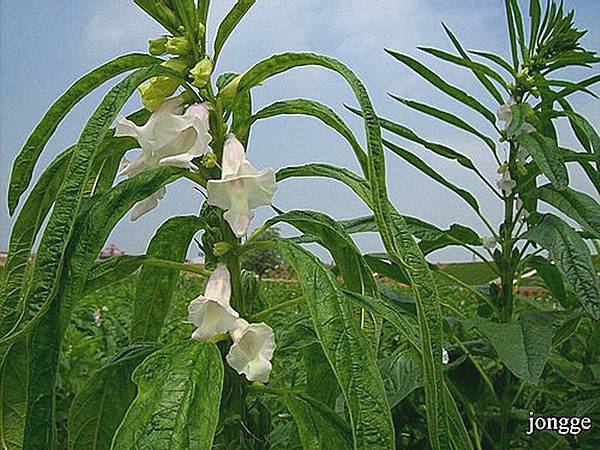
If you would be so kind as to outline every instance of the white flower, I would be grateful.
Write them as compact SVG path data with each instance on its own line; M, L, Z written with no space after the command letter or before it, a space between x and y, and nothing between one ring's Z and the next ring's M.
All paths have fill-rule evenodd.
M498 188L507 196L511 195L512 191L516 186L516 182L511 178L510 171L507 169L503 171L501 176L497 183Z
M484 237L482 240L483 247L489 250L491 250L495 248L497 244L497 239L493 236L487 236L489 237Z
M157 111L152 114L145 125L139 126L123 117L118 118L115 136L130 136L136 138L141 148L141 152L131 161L123 158L120 175L133 176L144 171L161 166L171 166L192 169L198 169L191 161L206 151L211 138L209 131L208 109L205 104L197 104L190 106L185 112L181 98L173 98L164 102ZM165 196L166 189L162 188L135 206L130 216L131 220L135 220L157 206L159 200Z
M263 383L268 382L272 367L271 362L276 345L273 331L269 326L264 323L257 323L249 324L245 319L239 319L236 323L235 327L230 333L233 343L226 357L227 363L240 374L244 374L249 381L259 381Z
M157 111L152 114L145 125L139 126L123 117L118 118L115 136L130 136L137 139L141 147L141 153L135 158L121 171L121 175L133 176L145 170L160 166L171 166L192 169L198 169L190 162L196 157L206 152L211 139L209 131L209 113L206 104L196 104L189 106L184 113L183 99L176 97L164 102Z
M203 340L208 339L219 333L224 333L230 331L234 326L240 314L229 305L231 293L230 275L228 270L223 264L219 264L210 277L206 285L205 293L192 301L189 305L188 310L188 321L192 323L198 328L192 334L193 339Z
M512 113L511 109L516 103L515 99L511 96L507 102L498 108L496 113L499 120L503 121L507 124L509 123L512 117Z
M449 364L450 360L449 354L447 350L444 348L442 348L442 364L446 365Z
M505 122L505 128L507 128L513 116L512 109L516 104L515 98L511 96L508 101L497 109L496 114L499 120ZM518 136L522 134L528 134L536 131L536 128L528 122L523 122L519 129L514 133L514 137Z
M229 134L225 142L223 152L221 180L210 180L207 187L208 191L208 204L227 210L223 216L237 237L241 237L246 233L250 222L254 215L251 210L263 205L269 205L277 188L274 169L268 168L258 172L246 158L243 146L233 134Z

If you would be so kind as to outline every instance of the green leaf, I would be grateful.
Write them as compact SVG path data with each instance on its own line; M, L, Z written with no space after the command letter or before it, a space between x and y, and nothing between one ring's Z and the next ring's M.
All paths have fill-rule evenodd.
M600 239L600 204L587 194L568 188L558 191L552 185L546 184L537 189L536 194L539 199L553 206L574 220L586 231L590 232L598 239Z
M420 354L413 348L396 350L394 353L379 362L380 371L381 371L386 389L386 393L391 409L400 403L412 392L423 385Z
M305 346L301 349L306 372L306 384L305 391L310 397L323 403L329 407L335 407L336 400L339 395L339 389L338 384L320 344L317 341Z
M435 170L428 166L425 162L409 151L398 146L386 140L382 140L385 146L410 164L436 181L457 194L472 207L475 211L479 211L479 206L475 197L467 191L455 185L447 180Z
M22 209L14 222L11 234L8 254L3 268L5 279L0 298L0 336L6 335L16 323L22 310L21 298L33 245L37 235L52 205L63 180L65 170L74 151L74 147L70 147L57 156L44 171L30 193Z
M250 128L256 121L280 115L305 115L314 117L318 119L323 123L336 131L347 140L355 154L359 163L365 174L367 173L368 167L365 153L352 131L338 114L332 109L325 105L314 100L306 99L290 99L273 103L263 108L249 118L242 128L243 129Z
M600 170L600 137L592 125L582 116L572 111L565 111L564 114L569 118L570 122L576 126L587 139L588 145L586 148L595 155L596 163L596 170Z
M566 291L561 274L557 267L541 256L534 256L529 260L528 264L534 269L544 282L546 286L561 305L565 306L566 296Z
M333 411L325 405L305 395L300 394L293 395L288 394L284 396L284 401L288 409L296 422L303 450L346 450L353 447L351 435L351 431L345 421Z
M507 71L510 75L516 76L517 72L508 62L501 57L493 53L489 52L473 50L468 51L473 54L477 55L486 59L493 62Z
M278 170L276 174L276 178L278 182L289 178L298 177L321 177L334 179L343 183L351 189L367 204L371 203L368 183L362 178L350 170L336 166L320 163L312 163L299 166L286 167Z
M38 249L30 285L26 293L24 310L19 320L9 333L0 338L0 343L15 339L32 326L49 307L51 300L56 291L56 285L62 266L62 256L65 251L79 207L83 199L84 184L89 175L93 155L97 144L101 142L122 106L141 83L150 78L164 72L160 65L136 71L110 90L85 126L65 172L64 178Z
M167 168L161 168L139 174L122 182L110 191L91 198L85 203L75 224L63 261L64 267L48 310L41 314L42 320L34 319L22 328L26 330L37 323L28 336L28 349L30 356L28 367L28 402L24 449L52 448L54 437L54 393L61 340L70 321L72 312L78 301L83 295L87 275L111 231L118 222L135 203L145 198L166 183L181 176L181 169Z
M177 450L211 449L219 417L219 408L223 383L223 367L220 353L214 344L188 340L171 345L150 355L133 373L133 380L138 388L138 394L128 410L113 439L111 449L120 450L149 448Z
M431 142L420 137L410 129L400 124L388 120L384 118L379 118L380 123L382 128L410 141L418 143L424 147L440 156L457 161L460 165L476 172L477 170L473 163L469 158L450 148L442 144ZM347 109L356 114L362 116L361 112L354 108L347 106Z
M553 338L553 329L547 312L540 312L532 311L521 314L518 321L507 323L495 323L482 318L471 319L470 323L482 332L496 351L500 359L514 375L533 384L537 383L542 373Z
M248 121L252 114L252 96L250 90L240 95L233 109L233 118L231 128L233 132L247 150L248 150L248 145L250 132L250 128L246 129L242 129L244 124Z
M519 66L519 61L517 47L517 39L515 29L515 27L511 5L511 0L505 0L505 8L506 12L509 35L510 45L513 64L514 70L518 70Z
M500 104L504 103L502 96L490 81L486 78L488 76L498 82L502 86L507 90L507 85L503 78L496 72L485 65L474 61L463 55L459 56L454 55L439 49L427 47L417 47L421 50L431 55L448 62L471 69L476 76L481 80L487 80L482 83Z
M138 256L126 255L113 257L95 262L91 268L86 281L84 295L84 297L100 289L107 287L128 277L135 273L142 265L146 260L145 255Z
M494 140L483 134L459 117L451 113L415 101L402 98L393 94L389 94L392 98L411 108L436 118L447 123L465 131L483 140L495 155L496 147Z
M133 305L132 320L130 327L130 342L152 342L158 339L165 317L170 309L170 305L179 276L179 270L169 269L150 265L143 267L137 278L135 298ZM157 230L148 247L146 256L176 262L181 262L185 260L190 243L194 235L204 224L203 220L196 216L183 216L170 218Z
M558 190L563 190L568 186L569 180L568 173L555 141L537 132L520 134L517 140L532 157L535 163L543 174L546 175L554 187Z
M0 448L6 450L11 449L18 450L22 449L26 409L27 401L26 402L27 384L26 376L27 364L27 353L24 340L20 340L13 344L6 355L2 359L0 354Z
M238 0L219 25L214 43L214 52L213 59L216 61L227 39L232 32L255 2L257 0Z
M448 83L417 60L409 56L386 48L386 52L416 72L432 84L443 92L452 97L456 100L473 109L487 119L490 123L495 124L496 120L495 114L474 98L462 90Z
M362 256L360 251L350 237L336 221L323 213L311 211L291 211L278 215L266 222L265 226L270 226L282 222L288 223L304 233L315 237L317 242L330 252L343 277L344 285L352 291L373 296L377 298L379 294L376 282L369 267ZM376 317L363 311L356 311L355 321L369 338L376 354L378 346L381 323Z
M99 369L94 372L74 398L69 411L68 425L70 450L102 450L110 448L111 442L114 434L136 394L136 388L131 379L132 372L155 348L153 344L140 344L126 348Z
M526 123L527 113L532 108L526 103L519 103L511 108L511 118L507 125L506 134L508 139L513 139L518 135L521 130L522 126Z
M298 275L302 289L317 335L331 367L337 378L348 408L348 414L354 440L354 448L385 449L394 448L394 431L381 377L377 369L374 355L367 339L360 330L353 316L353 310L333 277L313 255L299 246L289 241L281 241L279 245L282 255Z
M20 197L29 185L36 162L44 147L62 120L73 107L83 98L106 81L118 75L133 69L159 64L163 60L147 55L135 53L121 56L93 70L74 83L49 109L28 138L20 152L14 161L8 195L8 204L11 215L16 208Z
M556 266L564 276L584 307L594 319L598 320L600 316L600 288L596 271L593 265L589 250L585 243L571 227L559 218L551 214L546 214L539 223L529 229L524 238L536 243L549 251L555 262Z
M529 14L531 22L530 27L530 36L529 43L530 55L534 52L537 47L537 37L539 33L540 29L541 13L541 6L539 0L530 0L529 7Z

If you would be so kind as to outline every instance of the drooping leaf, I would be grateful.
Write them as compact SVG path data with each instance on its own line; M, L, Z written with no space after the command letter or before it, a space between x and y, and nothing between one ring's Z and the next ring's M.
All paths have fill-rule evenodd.
M433 169L426 163L411 152L396 145L386 140L382 140L385 146L410 164L433 179L454 192L458 195L472 207L475 211L479 211L479 206L475 197L467 191L459 187L448 181L441 175L437 171Z
M320 344L316 341L302 348L302 355L307 375L305 392L311 397L321 402L330 407L335 407L335 403L339 394L339 386Z
M88 295L100 289L107 287L132 275L139 269L146 260L146 256L130 255L122 255L113 257L96 262L90 269L85 286L84 295Z
M132 321L130 327L130 342L152 342L158 339L165 317L169 310L171 301L179 276L179 270L168 269L150 265L143 267L137 278L135 299L133 304ZM202 227L204 222L197 216L182 216L171 218L161 225L150 242L145 256L176 262L184 262L191 241L195 233Z
M341 417L325 405L302 394L294 395L287 394L284 398L284 402L295 420L298 430L303 450L346 450L353 447L351 430Z
M582 304L594 319L600 318L600 286L596 272L592 262L589 250L579 235L567 224L559 218L551 214L545 214L540 222L528 230L524 237L536 243L549 251L555 262L556 266L564 276Z
M255 2L257 0L238 0L219 25L214 43L214 50L213 59L217 60L220 53L227 39L232 32Z
M36 162L44 147L62 120L79 101L99 86L108 80L122 73L138 68L159 64L162 60L148 55L135 53L121 56L93 70L74 83L49 109L28 138L14 162L11 177L8 196L8 204L11 214L14 212L20 197L29 185Z
M332 128L348 141L364 173L366 174L368 167L365 153L352 131L338 114L326 105L311 99L290 99L273 103L263 108L249 118L249 119L242 129L249 128L255 121L280 115L290 115L295 114L311 116L317 118L323 123Z
M364 179L348 169L321 163L311 163L300 166L285 167L278 170L276 174L276 178L278 182L293 177L321 177L335 179L345 184L351 189L367 204L371 203L368 184Z
M543 174L546 175L552 184L557 190L561 190L567 187L569 180L568 173L555 141L537 132L527 133L519 135L518 139L519 143L523 146L532 157L535 163Z
M279 246L283 256L298 275L304 296L320 343L339 384L346 403L354 441L354 448L385 449L394 448L394 432L382 380L376 366L375 357L367 339L352 316L353 310L333 277L314 256L296 244L286 241L280 241Z
M565 306L566 292L561 273L556 266L552 264L544 258L540 256L534 256L529 260L529 264L543 280L546 286L558 301L561 305Z
M420 137L410 129L398 123L393 122L383 118L379 118L380 123L383 128L401 137L417 143L440 156L457 161L461 165L471 170L477 171L476 167L469 158L450 148L444 145L428 141ZM346 107L352 112L358 115L362 115L360 111L351 107Z
M407 99L391 94L390 95L391 97L406 106L433 117L465 131L481 139L492 151L494 154L496 151L496 145L493 139L483 134L461 118L451 113L416 101Z
M83 387L74 398L70 408L68 422L70 450L101 450L110 448L113 436L135 396L136 388L131 378L132 371L156 348L151 344L138 344L125 349L92 374Z
M496 118L493 112L488 109L477 100L462 90L445 81L440 77L417 60L409 56L392 50L386 49L387 53L407 66L420 75L440 90L456 100L473 109L487 119L490 123L495 124Z
M378 298L379 294L376 282L369 267L362 256L360 251L350 237L338 223L328 216L322 213L313 211L299 211L295 210L281 214L268 221L265 225L269 226L282 222L288 223L304 233L315 237L317 242L330 252L343 278L345 287L352 291ZM380 319L364 311L356 311L355 321L369 338L375 352L377 351L381 326Z
M122 106L140 84L149 78L165 72L159 65L135 71L109 91L86 125L65 172L64 180L57 195L52 212L39 246L30 284L25 297L25 307L19 320L7 334L0 338L0 342L14 340L33 325L49 307L52 297L56 292L56 285L62 265L62 256L65 251L79 207L83 198L84 182L88 177L92 161L92 156L98 143L101 142Z
M211 448L219 417L219 408L223 383L223 367L220 353L214 344L189 340L171 345L150 355L133 373L133 380L138 389L138 393L117 430L112 442L111 449L118 450L149 448L162 448L172 450L190 450Z
M70 147L55 158L42 174L27 198L23 208L13 224L7 257L4 266L5 281L0 298L0 336L6 335L16 323L22 308L21 297L24 287L26 272L35 239L52 205L63 180L65 170L75 147Z
M24 448L51 448L54 438L54 393L61 340L70 321L72 311L83 294L87 276L95 260L111 231L118 222L135 203L142 200L168 182L181 176L181 169L167 168L161 168L142 173L126 180L107 192L91 198L84 204L76 222L65 253L64 260L65 267L57 284L57 292L50 303L50 307L28 336L28 349L30 356L28 367L28 398Z
M590 232L598 239L600 239L600 204L587 194L568 188L561 190L556 190L552 185L546 184L537 189L536 194L539 199L553 206L574 220L586 231Z

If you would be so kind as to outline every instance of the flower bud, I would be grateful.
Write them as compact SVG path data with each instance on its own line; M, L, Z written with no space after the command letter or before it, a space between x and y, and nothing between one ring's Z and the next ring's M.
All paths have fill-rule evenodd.
M173 94L179 85L179 81L170 77L162 76L152 78L138 88L142 102L147 109L151 111L155 111L161 106L165 99Z
M161 63L161 66L165 67L174 71L181 73L185 72L189 66L189 62L186 58L182 58L178 57L179 58L172 58L168 60Z
M202 160L202 164L205 168L209 169L215 167L217 163L217 157L213 152L209 152L204 154Z
M204 36L206 31L205 25L201 23L199 23L198 26L198 36Z
M226 85L223 88L219 93L219 97L225 107L230 106L236 96L239 83L243 74L240 74L233 79Z
M167 53L175 55L183 55L188 54L191 50L191 46L187 38L183 37L172 37L168 39L165 48Z
M157 56L163 55L166 51L167 36L163 36L162 37L148 41L149 54Z
M213 69L213 63L209 58L205 58L197 63L190 71L190 73L193 79L192 85L196 87L200 88L204 87L207 83L209 79Z
M218 257L221 256L225 255L230 249L230 244L222 241L223 242L218 242L213 245L213 251L214 255Z

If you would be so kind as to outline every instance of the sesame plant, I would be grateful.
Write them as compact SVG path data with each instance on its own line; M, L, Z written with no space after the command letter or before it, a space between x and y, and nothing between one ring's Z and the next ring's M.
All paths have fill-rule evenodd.
M8 194L8 210L15 215L0 302L0 441L5 449L49 450L64 446L71 449L147 449L270 448L274 438L268 405L278 402L295 423L293 446L308 449L392 449L397 442L390 406L378 360L383 319L392 324L416 350L421 368L428 440L433 449L472 448L462 416L442 372L442 315L433 276L411 234L420 222L407 220L387 201L383 148L379 123L363 83L345 65L329 57L308 53L285 53L262 60L241 73L212 73L228 38L255 1L238 0L214 32L214 42L207 42L206 26L210 0L134 0L137 5L165 28L165 35L149 41L149 54L125 54L91 71L72 85L48 110L25 143L14 162ZM124 279L135 280L135 292L129 300L130 318L124 331L129 341L91 373L71 403L65 427L57 428L57 375L60 358L74 349L63 342L76 325L73 315L82 297ZM256 169L247 156L253 123L285 113L312 116L339 133L357 159L362 172L311 162L295 167ZM348 234L371 224L362 218L338 223L321 212L273 209L273 217L249 231L255 208L271 206L280 180L315 176L333 178L353 189L371 210L386 250L387 261L364 257ZM364 116L365 147L332 108L310 99L285 99L254 111L251 91L276 75L307 64L333 71L351 88ZM170 183L183 179L199 190L197 214L170 218L155 231L144 255L96 259L113 228L128 214L132 221L160 206ZM258 300L258 277L241 267L241 258L259 249L275 249L294 271L302 291L301 297L268 307ZM92 90L122 74L89 118L77 142L57 155L33 184L32 175L45 146L69 111ZM309 313L290 350L306 369L293 380L272 373L280 348L269 318L301 302ZM189 300L188 317L180 317L183 340L163 341L165 317L171 312L175 285L181 272L191 272L208 277L203 291ZM401 271L412 288L416 315L407 315L381 293L370 267L380 264ZM316 241L332 255L335 265L325 265L301 244ZM197 243L207 260L204 268L183 263L189 248ZM300 232L295 238L263 237L277 224L289 224ZM138 90L144 107L124 118L120 113L125 103ZM99 308L93 316L98 328L113 309Z
M382 129L389 133L390 140L384 139L384 147L464 200L467 210L479 217L489 236L482 236L461 224L452 224L448 230L424 224L413 232L424 255L451 245L467 248L492 274L490 284L477 284L440 270L435 274L440 283L458 285L474 306L461 308L456 304L444 308L445 342L449 363L446 381L458 402L474 445L478 448L598 448L598 433L580 431L569 435L564 430L526 435L529 417L591 417L592 422L600 420L599 338L600 288L591 253L600 238L600 136L587 119L572 108L570 99L574 94L598 97L588 88L600 81L598 72L576 83L561 79L561 71L577 66L593 69L600 60L595 53L582 47L581 40L586 32L575 28L573 11L567 12L552 0L542 9L539 0L531 0L525 19L516 0L505 1L510 60L486 51L467 51L449 28L443 25L455 52L419 46L428 55L471 71L490 98L480 100L447 81L416 58L388 49L388 53L443 93L482 116L487 130L447 111L390 93L393 99L414 110L476 137L481 143L481 152L475 160L448 146L433 141L392 120L379 118ZM448 159L475 175L497 200L503 219L498 225L484 215L475 196L462 186L451 182L399 142L398 138ZM416 364L409 372L411 346L418 349L418 343L406 339L391 364L402 368L405 377L420 370ZM520 286L542 286L543 297L534 300L518 295ZM587 179L588 193L573 189L571 179L574 172ZM485 173L481 163L488 159L497 163L497 181ZM563 146L567 133L581 146L577 150ZM388 271L388 275L406 283L405 273ZM409 409L400 405L394 417ZM350 108L367 119L368 112ZM411 448L421 448L413 439Z

